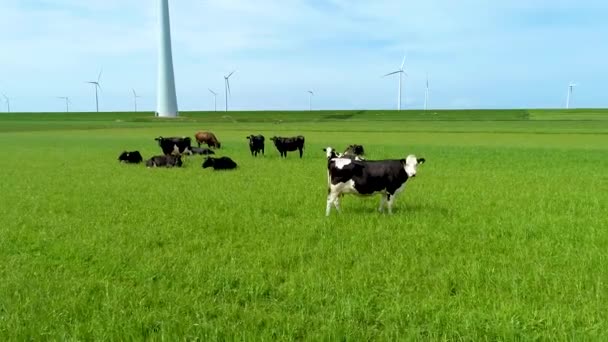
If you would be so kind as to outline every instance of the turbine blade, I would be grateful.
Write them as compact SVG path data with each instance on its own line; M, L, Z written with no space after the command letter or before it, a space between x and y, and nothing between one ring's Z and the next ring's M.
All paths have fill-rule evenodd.
M231 96L231 92L229 80L227 78L226 80L228 91L229 96Z
M400 69L401 70L403 70L404 64L406 59L406 55L404 53L404 55Z
M392 72L388 73L383 76L384 77L395 74L402 72L401 70L399 70Z
M100 73L99 71L97 82L99 82L103 71L103 68L101 68Z

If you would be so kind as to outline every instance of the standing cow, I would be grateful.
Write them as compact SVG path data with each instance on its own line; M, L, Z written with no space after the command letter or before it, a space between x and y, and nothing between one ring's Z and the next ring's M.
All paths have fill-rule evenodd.
M246 138L249 140L249 145L252 157L253 156L257 156L260 151L264 156L264 143L265 139L263 135L251 135Z
M269 140L273 141L277 149L280 153L281 157L287 157L287 151L294 151L299 150L300 158L302 158L303 154L304 144L305 140L304 136L300 135L295 137L277 137L275 136Z
M328 160L328 181L329 188L326 206L326 216L329 216L332 204L339 211L340 209L339 200L342 194L352 194L364 196L368 196L376 194L381 194L381 198L379 211L382 212L386 204L389 214L392 214L392 208L396 195L404 189L407 180L416 176L418 166L425 162L425 158L418 158L413 155L409 155L406 159L394 160L360 161L347 158L332 158Z
M221 144L215 135L211 132L202 132L200 131L195 134L195 138L198 144L199 148L203 143L208 145L208 147L219 148L217 149L221 148Z
M162 150L165 155L171 155L192 154L191 147L191 139L188 137L161 137L155 138Z

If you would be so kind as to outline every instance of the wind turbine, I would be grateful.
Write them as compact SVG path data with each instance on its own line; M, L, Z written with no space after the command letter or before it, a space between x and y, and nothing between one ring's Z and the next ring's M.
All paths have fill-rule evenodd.
M309 111L313 110L312 109L312 97L314 96L314 92L311 90L306 91L309 93Z
M10 110L10 99L5 95L7 94L2 93L2 95L4 98L7 104L7 111L8 113L12 112Z
M572 97L572 92L574 87L579 86L571 81L568 86L568 90L567 99L566 108L569 109L570 105L571 95Z
M427 108L429 95L429 83L428 74L427 72L426 83L425 96L424 109L426 112Z
M230 89L229 78L233 75L236 70L235 70L228 74L229 75L224 76L225 82L225 101L226 105L225 110L227 113L228 109L228 97L230 93Z
M137 98L141 98L141 96L138 96L135 90L133 88L132 91L134 99L134 111L137 112Z
M404 71L404 65L406 56L404 54L403 60L401 66L398 70L388 73L387 74L382 77L384 77L395 74L399 74L399 79L398 96L398 100L397 102L398 106L398 110L401 110L401 96L402 80L402 76L404 73L407 77L407 75Z
M157 108L154 116L165 117L174 117L178 116L178 109L173 64L170 25L169 0L157 0L159 15L159 28L158 32L159 36L158 55Z
M66 110L66 112L69 112L69 106L70 100L69 102L69 97L58 97L56 98L65 100Z
M216 99L217 101L216 95L217 97L217 93L212 90L208 88L209 92L211 92L213 94L214 98L214 111L217 111L217 103Z
M96 90L100 89L101 90L100 82L100 78L103 70L100 70L97 80L98 81L89 81L85 83L93 84L95 89L96 110L98 112L99 112L98 99L98 91Z

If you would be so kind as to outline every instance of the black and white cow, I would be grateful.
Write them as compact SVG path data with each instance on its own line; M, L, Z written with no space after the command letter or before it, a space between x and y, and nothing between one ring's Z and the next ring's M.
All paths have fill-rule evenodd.
M146 161L146 167L182 167L183 163L180 155L161 155L155 156Z
M154 139L159 142L158 143L162 150L165 155L176 154L192 154L191 147L191 139L188 137L164 137L160 136L160 137Z
M215 152L209 148L193 147L192 146L190 150L191 150L193 154L206 155L208 155L215 154Z
M205 160L202 164L202 168L206 168L211 167L215 170L226 170L233 169L237 168L237 164L231 158L227 157L223 157L215 158L211 157L207 157Z
M121 153L121 154L118 158L119 162L131 163L135 163L135 164L139 163L143 161L143 158L139 151L133 151L129 152L125 151Z
M365 160L364 156L363 158L364 153L364 149L362 145L352 144L354 145L349 145L346 149L341 155L341 157L344 157L357 160Z
M389 214L392 214L392 208L396 195L403 190L408 179L416 176L418 166L424 163L425 159L410 155L406 159L394 160L360 161L347 158L329 158L330 154L328 152L328 194L326 206L326 216L329 216L332 204L339 212L340 208L339 201L342 194L353 194L363 196L381 194L379 212L383 211L386 203Z
M300 157L302 159L305 140L304 136L299 135L295 137L277 137L275 136L269 140L273 141L277 149L280 153L281 157L287 157L287 151L294 151L299 150Z
M344 152L346 153L337 153L335 149L331 147L327 147L322 150L327 153L326 154L328 159L328 161L333 158L346 158L359 161L365 160L363 157L357 154L350 153Z
M251 135L246 138L249 140L249 145L252 157L253 156L257 156L257 155L260 151L264 156L264 143L265 139L263 135Z

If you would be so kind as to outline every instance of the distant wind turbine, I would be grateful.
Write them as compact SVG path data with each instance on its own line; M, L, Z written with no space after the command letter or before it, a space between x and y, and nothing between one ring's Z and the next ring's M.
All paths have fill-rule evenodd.
M566 107L567 109L570 108L570 104L572 93L574 87L579 86L571 81L568 86L568 90L567 97Z
M134 99L134 111L137 112L137 98L141 98L141 96L137 95L136 91L133 88L132 91Z
M217 111L217 101L215 100L217 100L216 96L217 98L217 93L212 90L208 88L209 92L211 92L213 94L214 98L214 111Z
M7 95L3 93L2 95L4 98L7 104L7 112L9 113L11 112L10 107L10 98L6 96Z
M313 110L312 109L312 97L314 96L314 92L312 90L308 90L309 96L309 111Z
M71 103L69 99L69 97L56 97L59 99L65 100L66 110L66 112L69 112L69 103Z
M228 97L230 94L230 89L229 78L233 75L236 70L235 70L228 74L229 75L224 76L225 82L225 101L226 105L225 110L227 113L228 109Z
M404 65L406 56L404 55L402 63L399 69L395 71L388 73L387 74L382 77L384 77L395 74L399 74L399 80L398 95L398 99L397 104L398 110L401 110L401 99L402 79L402 75L407 75L404 71Z
M98 87L101 91L100 80L102 73L103 70L100 70L97 80L98 81L89 81L85 83L93 84L95 89L96 110L98 112L99 112L98 99Z
M425 97L424 108L425 112L427 110L429 94L429 81L428 74L427 72L426 82Z

